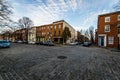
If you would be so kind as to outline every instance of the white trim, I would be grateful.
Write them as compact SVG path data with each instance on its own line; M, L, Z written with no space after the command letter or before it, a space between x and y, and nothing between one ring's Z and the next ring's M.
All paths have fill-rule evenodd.
M120 16L119 14L117 18L118 20L119 22L120 20Z
M105 25L104 31L107 32L110 32L110 25ZM107 30L106 28L108 28L108 31Z
M110 22L110 17L105 17L105 22Z
M106 34L99 34L98 37L98 45L101 46L101 38L99 37L104 37L104 47L106 47Z

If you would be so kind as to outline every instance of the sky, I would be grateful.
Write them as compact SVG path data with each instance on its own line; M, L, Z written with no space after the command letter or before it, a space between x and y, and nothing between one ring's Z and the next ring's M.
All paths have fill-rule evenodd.
M119 0L7 0L11 5L13 7L12 12L13 10L13 14L11 15L11 19L17 22L20 18L24 17L28 17L34 22L34 26L38 26L46 24L49 24L55 21L64 20L67 22L77 30L86 29L87 29L91 26L94 26L92 27L97 28L97 25L98 15L106 13L112 12L116 11L113 8L118 1Z

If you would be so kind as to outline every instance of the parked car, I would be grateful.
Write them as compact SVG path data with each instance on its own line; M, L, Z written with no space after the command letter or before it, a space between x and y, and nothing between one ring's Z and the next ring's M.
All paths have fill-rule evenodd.
M23 43L23 41L19 40L18 39L17 43Z
M22 43L29 43L27 41L23 40Z
M53 46L55 45L51 42L53 41L47 41L42 44L44 45L49 46Z
M87 46L85 47L90 46L91 46L91 42L83 42L83 46Z
M9 48L10 46L10 42L5 40L1 40L0 43L0 48Z
M68 45L73 46L77 45L74 41L73 43L69 43Z
M40 42L36 42L37 45L43 45L43 42L41 40Z
M35 44L35 41L28 41L28 44Z
M70 43L68 44L72 46L76 45L80 45L82 43L78 42L72 42L74 43Z
M12 43L17 43L17 40L13 40Z

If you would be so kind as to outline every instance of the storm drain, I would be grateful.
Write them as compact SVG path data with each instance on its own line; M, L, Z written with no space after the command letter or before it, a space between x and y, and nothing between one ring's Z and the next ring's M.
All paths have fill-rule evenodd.
M59 56L56 58L61 59L66 59L68 57L66 56Z

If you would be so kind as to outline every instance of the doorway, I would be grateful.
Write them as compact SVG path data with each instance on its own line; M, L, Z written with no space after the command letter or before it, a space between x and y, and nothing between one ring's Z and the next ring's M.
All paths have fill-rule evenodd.
M106 47L106 34L99 34L98 41L98 45L101 46Z
M101 46L104 46L104 36L102 36L101 39L101 44L100 42Z

